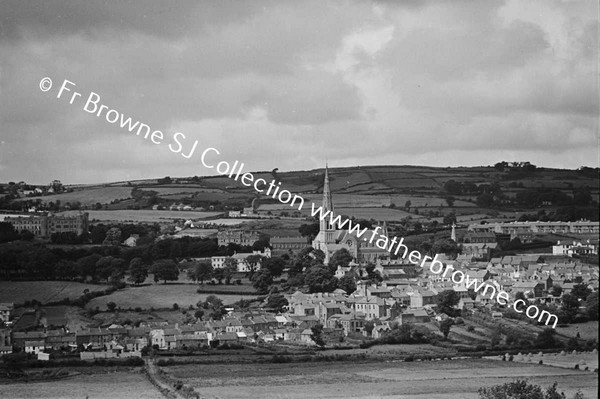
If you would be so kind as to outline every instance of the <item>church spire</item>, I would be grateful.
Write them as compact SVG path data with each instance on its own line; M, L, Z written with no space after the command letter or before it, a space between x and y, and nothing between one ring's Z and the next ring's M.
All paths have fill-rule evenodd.
M324 181L323 192L323 196L322 207L324 211L328 210L332 212L334 211L333 207L333 203L331 198L331 194L329 181L328 170L328 165L326 164Z
M328 165L326 164L324 181L322 206L323 212L330 211L332 214L334 210L331 194L328 171ZM332 226L329 222L328 218L324 219L320 221L320 231L325 232L327 231L330 232L335 230L335 226ZM327 239L332 240L331 234L327 234Z

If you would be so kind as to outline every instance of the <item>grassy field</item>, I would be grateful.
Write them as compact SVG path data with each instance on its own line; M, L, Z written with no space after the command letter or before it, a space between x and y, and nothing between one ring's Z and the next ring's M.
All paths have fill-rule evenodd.
M93 205L99 202L100 204L108 203L116 199L123 199L130 198L132 189L131 187L88 187L68 193L64 193L45 196L33 197L26 199L33 200L39 199L46 203L51 202L55 202L59 200L64 204L68 202L73 202L77 201L84 205Z
M19 383L4 385L0 385L0 398L22 399L56 399L111 398L146 399L164 399L161 393L150 383L145 375L140 372L128 372L119 371L103 374L83 374L72 377L54 381Z
M568 353L564 352L558 353L543 354L541 353L530 353L514 356L513 362L538 364L540 361L545 365L562 368L570 369L574 369L575 365L578 365L579 369L585 371L586 367L591 372L598 369L598 352L568 352ZM499 355L489 359L498 360L502 360Z
M203 397L236 398L354 398L396 398L411 399L440 398L473 399L478 398L477 391L480 387L501 384L519 378L528 378L529 382L546 387L557 381L559 390L565 392L569 398L579 389L589 398L596 397L598 386L597 375L587 372L527 364L479 359L466 359L407 363L403 362L365 363L358 362L266 364L241 365L231 364L220 364L207 366L191 365L176 366L164 368L174 377L192 385Z
M572 324L565 327L557 327L557 333L562 334L573 337L577 337L576 336L579 332L580 338L588 340L594 339L598 339L599 325L599 321L589 321L589 322L577 324Z
M160 211L148 210L115 210L111 211L105 210L89 210L89 217L90 221L126 222L131 222L136 223L145 222L149 223L171 221L175 219L194 219L192 220L212 218L221 214L217 212L183 211L174 211L164 210ZM68 215L76 211L69 211L61 213Z
M366 219L368 220L373 219L377 221L400 221L409 216L414 216L404 211L394 209L384 208L351 208L341 207L336 209L336 213L353 217L353 216L359 219ZM417 220L420 217L416 216Z
M75 282L53 281L34 281L12 282L0 281L0 302L7 302L22 303L28 300L36 300L44 304L49 302L58 301L66 298L75 299L83 295L83 291L87 288L90 292L105 290L109 286L86 284Z
M139 307L143 309L150 309L171 308L175 302L182 308L187 307L191 305L195 306L198 301L206 299L209 294L197 294L197 286L193 284L164 284L160 283L147 286L126 288L115 292L111 295L95 298L86 305L86 308L93 309L98 306L101 310L105 310L108 302L114 302L123 309ZM256 295L224 295L220 294L216 295L223 300L224 304L230 304L240 300L256 297Z

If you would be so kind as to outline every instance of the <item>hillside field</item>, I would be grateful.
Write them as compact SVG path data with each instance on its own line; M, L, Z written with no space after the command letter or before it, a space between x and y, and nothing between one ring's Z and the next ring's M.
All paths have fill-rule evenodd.
M91 292L104 290L110 286L105 285L87 284L77 282L55 281L0 281L0 302L7 302L22 303L26 301L37 300L43 304L55 301L59 301L65 298L76 299L83 295L86 289Z

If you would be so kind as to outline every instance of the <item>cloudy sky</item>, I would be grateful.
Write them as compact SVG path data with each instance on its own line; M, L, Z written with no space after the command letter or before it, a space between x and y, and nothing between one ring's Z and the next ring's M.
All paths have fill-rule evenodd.
M23 180L40 184L59 179L66 183L89 183L169 176L214 175L200 163L200 151L211 146L221 151L220 160L245 162L248 170L293 170L345 165L408 164L441 166L488 165L503 160L519 160L550 167L598 166L598 2L594 0L351 1L28 1L6 0L0 2L0 182ZM164 132L164 143L156 145L82 109L91 91L100 94L102 105ZM197 152L189 160L168 150L175 132L186 134L184 152L198 139ZM81 96L69 105L70 95L56 97L64 78L74 82ZM50 77L54 84L48 92L40 91L40 79Z

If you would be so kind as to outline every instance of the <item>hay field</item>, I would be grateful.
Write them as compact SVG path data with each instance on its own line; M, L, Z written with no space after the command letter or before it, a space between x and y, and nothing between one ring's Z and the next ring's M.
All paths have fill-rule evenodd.
M19 383L0 385L0 398L23 399L59 399L108 398L149 399L164 399L161 393L150 383L145 375L140 372L130 372L119 371L102 374L83 374L68 378L52 381Z
M328 362L238 365L234 364L213 364L209 366L189 365L167 367L163 368L176 378L194 386L195 390L205 397L234 398L260 397L265 399L286 398L358 398L449 399L477 399L477 388L510 382L518 378L528 378L530 383L538 384L545 388L557 381L559 390L565 392L569 398L579 389L588 397L596 397L598 386L597 375L587 372L555 368L544 366L478 359L450 360L418 362L365 362Z
M573 369L577 365L580 370L591 372L598 369L598 355L597 351L587 352L576 352L578 351L568 352L563 351L559 353L550 353L544 354L540 352L538 353L528 353L515 355L512 361L522 363L530 363L537 364L541 361L544 365L568 369ZM502 356L488 357L493 360L501 360Z
M143 309L148 309L153 308L158 309L171 308L175 302L182 308L187 307L191 305L195 306L198 301L206 299L209 294L197 294L197 284L164 284L160 283L147 286L137 287L131 287L116 291L110 295L92 299L85 307L89 309L93 309L98 306L101 310L105 310L108 302L115 302L117 306L124 309L139 307ZM247 299L256 297L256 295L226 295L218 294L217 296L226 304L230 304L243 299Z
M62 300L67 297L71 299L75 299L80 297L86 288L91 292L104 290L109 287L105 285L86 284L77 282L53 281L18 281L14 282L6 281L0 281L0 302L7 302L22 303L28 300L36 300L44 304L50 302Z

